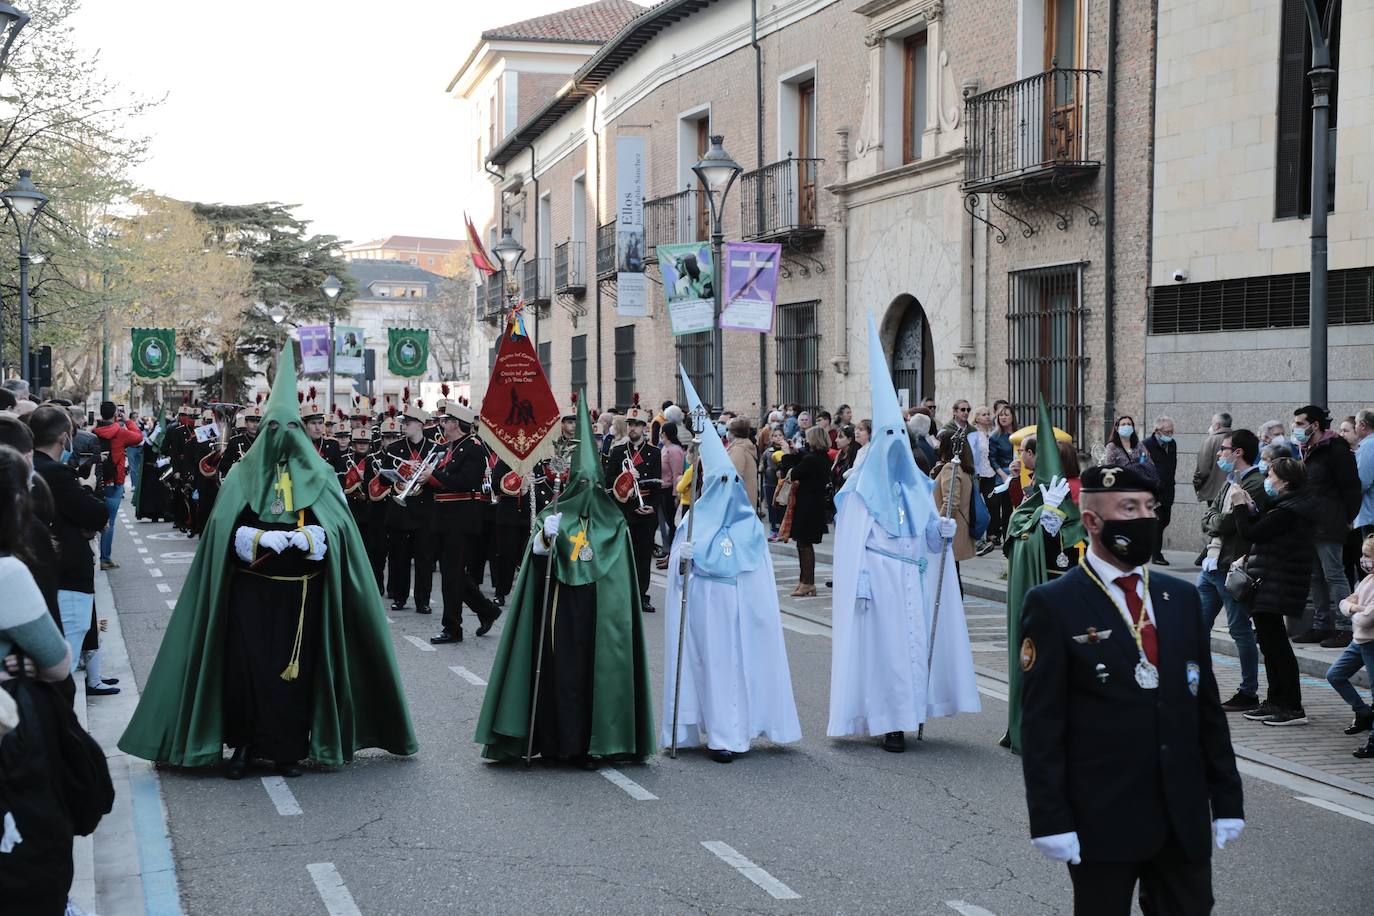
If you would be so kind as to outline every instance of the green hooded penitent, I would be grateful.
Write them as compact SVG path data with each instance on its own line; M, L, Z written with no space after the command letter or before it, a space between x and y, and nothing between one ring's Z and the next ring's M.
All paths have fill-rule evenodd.
M337 765L351 760L355 751L369 746L408 756L418 749L400 684L385 616L364 546L333 471L316 453L299 422L295 365L291 346L286 346L255 444L226 476L133 717L118 746L136 757L186 766L220 763L226 716L223 703L228 605L235 575L233 563L235 529L246 510L264 523L290 522L305 509L326 532L328 548L322 564L323 608L311 699L309 755L321 764ZM277 505L282 470L290 474L290 509Z
M1052 478L1064 475L1053 427L1043 396L1039 398L1035 474L1024 500L1013 512L1008 523L1007 537L1010 542L1007 595L1008 673L1008 736L1013 752L1020 753L1021 633L1020 622L1025 595L1033 588L1049 580L1052 558L1046 556L1046 536L1040 528L1041 514L1046 511L1039 485L1048 486ZM1071 547L1084 539L1085 535L1078 508L1070 496L1058 508L1065 517L1058 538L1060 544Z
M562 513L559 534L551 548L555 611L546 638L536 750L548 756L647 757L655 751L651 697L640 604L627 526L622 513L606 492L584 396L578 400L578 437L564 495L539 515L539 532L550 513ZM525 756L539 631L544 615L543 587L546 561L535 562L527 552L510 599L510 609L490 674L475 737L489 759L510 760ZM590 697L572 695L590 684Z

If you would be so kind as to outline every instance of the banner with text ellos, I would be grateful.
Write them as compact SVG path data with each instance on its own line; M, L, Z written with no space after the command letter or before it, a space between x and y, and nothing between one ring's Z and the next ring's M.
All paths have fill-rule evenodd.
M307 375L327 373L329 368L329 353L330 349L329 330L328 325L299 326L298 331L301 357L300 368L301 373Z
M655 246L663 282L663 288L673 334L678 336L712 330L714 318L714 274L709 243L698 242L694 243Z
M627 317L641 317L647 315L647 281L645 275L644 183L645 165L645 139L637 136L621 136L616 139L616 198L617 224L616 238L617 314Z
M772 243L727 242L723 252L725 284L720 326L724 329L768 333L773 331L781 245Z

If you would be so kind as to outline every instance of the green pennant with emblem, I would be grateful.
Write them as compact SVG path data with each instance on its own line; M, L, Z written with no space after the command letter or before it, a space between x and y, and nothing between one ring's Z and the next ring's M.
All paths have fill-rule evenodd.
M394 329L388 329L389 344L388 349L388 372L392 375L405 378L421 377L426 373L429 356L429 331L425 329Z
M143 380L158 380L172 377L176 367L175 328L132 328L132 367L131 374L136 378Z

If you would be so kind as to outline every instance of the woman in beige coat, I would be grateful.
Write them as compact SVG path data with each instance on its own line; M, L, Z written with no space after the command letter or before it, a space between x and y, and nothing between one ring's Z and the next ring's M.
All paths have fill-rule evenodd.
M957 531L952 543L954 559L958 562L974 558L976 551L971 532L973 514L972 501L975 484L972 451L967 441L962 442L957 466L953 461L953 444L956 434L955 430L947 429L939 433L938 463L933 474L936 482L934 496L937 511L942 515L946 514L945 508L952 479L958 479L953 508L950 514L957 522Z

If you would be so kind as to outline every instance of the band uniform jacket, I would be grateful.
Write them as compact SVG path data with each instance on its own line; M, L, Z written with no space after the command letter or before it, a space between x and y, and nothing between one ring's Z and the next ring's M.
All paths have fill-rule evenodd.
M490 496L481 492L487 466L487 449L476 435L469 435L455 442L438 446L445 454L434 470L428 485L433 495L436 525L448 526L455 524L470 528L472 533L478 533L485 512L484 503L490 503Z
M312 445L316 451L334 471L341 488L347 471L347 465L342 448L336 440L327 435L318 440L312 440Z
M637 473L639 490L646 506L654 509L657 505L657 495L662 485L661 450L642 439L638 447L628 442L615 446L609 451L603 466L604 483L609 489L621 473L625 459L629 458ZM632 496L620 506L630 524L657 525L657 514L638 513L639 500Z
M1125 616L1081 566L1028 592L1022 616L1022 761L1031 832L1034 838L1077 831L1084 862L1134 862L1147 860L1160 850L1171 826L1184 852L1196 862L1209 859L1212 818L1242 818L1242 788L1211 664L1209 632L1204 628L1196 588L1183 580L1153 572L1148 581L1157 630L1159 687L1142 689L1133 676L1140 655Z
M221 481L237 462L241 460L251 446L253 441L246 433L240 432L231 437L227 443L224 455L219 464L219 474Z
M433 519L433 489L428 486L418 486L413 489L404 506L396 502L394 497L397 484L391 497L386 499L385 526L404 531L431 530ZM427 438L414 445L404 438L393 443L381 452L378 462L381 468L398 471L403 463L412 462L417 469L435 447Z

